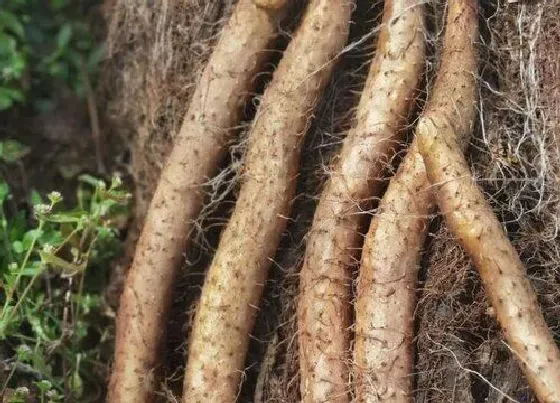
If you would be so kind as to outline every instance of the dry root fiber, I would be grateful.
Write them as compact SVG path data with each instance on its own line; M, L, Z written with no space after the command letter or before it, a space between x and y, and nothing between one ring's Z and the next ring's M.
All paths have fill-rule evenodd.
M560 243L558 239L559 217L560 139L558 94L560 42L557 13L560 1L534 2L500 1L483 3L480 90L478 118L468 156L475 177L502 223L526 267L548 324L556 336L560 335L560 303L559 282ZM138 216L146 208L174 133L178 131L195 83L231 5L228 1L197 1L157 0L151 3L117 0L111 12L110 54L106 78L109 98L107 122L118 136L126 136L132 151L132 172L136 178ZM418 402L533 402L535 398L519 370L515 358L505 344L477 273L451 234L436 221L430 228L426 253L420 269L419 305L416 310L417 354L414 381L414 397ZM347 130L354 102L351 91L360 91L366 76L362 46L346 54L329 89L322 98L314 126L304 147L293 216L272 269L272 281L268 281L264 294L265 303L259 313L247 363L248 379L239 402L299 402L299 376L295 318L297 267L301 266L302 241L313 212L322 179L328 177L330 157L341 143L341 133ZM443 1L432 1L427 5L437 16L430 15L426 34L430 44L441 43ZM375 25L372 21L380 9L367 12L366 20L357 21L353 29ZM366 34L354 31L354 44L372 43L369 27ZM177 363L182 361L182 350L169 350L166 355L178 356ZM363 10L369 10L371 3L359 0L357 4ZM182 372L181 366L167 368L167 373ZM436 68L428 65L429 73Z

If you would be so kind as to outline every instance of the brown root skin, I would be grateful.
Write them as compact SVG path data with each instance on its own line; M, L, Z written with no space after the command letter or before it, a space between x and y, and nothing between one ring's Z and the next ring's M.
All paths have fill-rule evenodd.
M174 280L195 219L200 211L203 198L203 185L216 171L227 149L227 142L235 132L232 128L238 124L243 106L253 88L254 78L265 62L266 50L276 33L279 14L265 11L254 5L253 0L240 0L228 24L224 29L198 85L152 200L120 302L117 325L115 360L108 393L108 401L118 403L151 401L156 387L156 373L164 342L165 332Z
M477 15L471 0L450 0L448 20L449 40L447 32L442 63L442 75L437 77L434 97L438 94L440 102L425 113L418 123L417 134L419 149L424 161L429 182L433 185L437 204L445 217L446 223L477 268L498 320L512 351L519 360L523 371L540 402L560 402L560 353L541 313L536 296L517 253L505 235L501 225L481 191L472 178L470 170L461 149L466 127L460 123L465 121L456 117L457 111L464 110L464 115L474 115L474 96L467 90L472 84L476 70L476 54L473 43L477 34ZM444 92L462 94L456 105L446 102Z
M412 340L414 329L414 312L416 304L416 286L418 266L426 231L429 221L428 217L434 202L416 139L396 175L392 180L379 206L379 214L373 218L365 242L357 287L356 318L355 373L357 402L412 402L412 378L414 359ZM454 0L449 3L443 53L436 81L426 109L420 121L424 121L429 116L442 111L452 120L463 147L471 135L474 116L476 56L474 43L477 38L477 16L475 4L470 0ZM420 136L420 125L415 135Z
M397 173L393 178L379 206L377 215L373 218L364 245L360 270L357 284L356 315L356 335L354 351L354 369L356 402L411 402L414 365L413 339L414 335L414 313L416 306L416 287L418 267L429 221L428 217L434 205L432 193L429 188L423 162L415 141L410 148Z
M193 326L183 392L183 402L235 402L241 382L250 333L253 327L268 269L287 223L294 194L301 145L316 105L329 78L335 61L347 39L353 2L348 0L313 0L309 4L302 22L284 54L270 84L266 89L250 132L245 175L234 212L221 237L218 249L208 272Z
M454 137L454 132L449 123L442 121L424 121L419 128L420 150L423 156L430 182L434 185L437 203L445 217L446 223L461 245L470 256L478 270L489 297L497 319L501 326L512 351L520 362L523 371L540 402L560 402L560 353L547 326L539 307L535 293L517 253L504 233L501 225L479 188L472 179L469 167Z
M414 101L416 88L424 63L424 43L422 5L411 6L409 1L399 0L385 2L384 28L380 32L376 54L358 106L356 125L350 132L344 142L339 161L321 196L309 235L305 258L300 277L300 294L298 304L298 329L300 360L302 401L307 402L348 402L350 371L351 266L355 258L355 252L361 245L362 236L359 231L365 217L361 212L365 202L378 192L377 183L402 140L404 126Z

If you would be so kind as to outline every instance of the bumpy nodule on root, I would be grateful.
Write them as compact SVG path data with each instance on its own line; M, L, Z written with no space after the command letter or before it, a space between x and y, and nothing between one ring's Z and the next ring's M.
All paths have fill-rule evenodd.
M300 351L301 385L302 401L307 402L345 402L349 400L350 358L351 276L350 272L356 249L360 248L362 236L359 231L365 217L361 212L368 200L379 192L377 181L381 177L403 138L403 128L414 102L416 89L424 64L423 6L402 0L386 1L383 24L378 41L376 57L373 62L358 106L356 124L345 139L339 160L322 193L309 235L305 257L300 277L300 294L298 304L298 332Z
M301 144L316 105L329 78L335 61L347 39L353 2L348 0L314 0L309 3L302 22L284 54L270 84L266 89L250 132L245 174L236 206L229 223L221 237L218 249L208 272L193 325L184 384L184 402L234 402L237 396L243 371L250 333L254 324L268 268L274 255L289 216L294 193Z
M541 402L560 402L560 353L545 322L533 288L526 276L524 268L517 253L505 235L502 227L480 189L473 180L460 146L461 134L457 132L451 110L457 106L474 108L474 96L465 96L455 106L442 98L440 104L421 119L418 126L419 149L424 161L428 178L434 189L436 201L445 218L446 223L473 261L478 270L498 320L513 353L517 357L530 384ZM444 76L440 81L440 90L449 89L458 83L472 81L476 70L476 54L472 44L476 38L477 17L472 0L455 0L450 2L448 30L454 25L453 35L449 35L444 44L444 57L455 60L451 62L462 66L462 71L453 76Z
M266 59L266 50L276 35L281 10L270 11L257 6L250 0L240 0L222 34L198 84L178 135L153 197L120 302L117 324L115 362L109 388L108 400L117 403L150 401L157 383L155 374L161 355L173 284L194 220L200 212L203 196L202 185L215 173L226 150L227 144L240 120L243 107L253 88L255 75L260 71Z
M355 371L357 400L365 402L387 401L394 402L412 402L412 390L414 355L412 343L414 328L414 312L416 304L416 291L417 271L431 211L434 206L433 194L429 184L424 163L418 149L418 139L415 139L397 173L391 182L380 204L378 214L373 218L365 241L357 287L356 318ZM445 44L437 77L430 99L420 121L426 120L444 108L458 135L461 147L465 146L472 131L474 116L475 85L474 74L476 63L474 43L477 34L476 9L471 1L452 1L448 11ZM463 55L457 59L456 54Z

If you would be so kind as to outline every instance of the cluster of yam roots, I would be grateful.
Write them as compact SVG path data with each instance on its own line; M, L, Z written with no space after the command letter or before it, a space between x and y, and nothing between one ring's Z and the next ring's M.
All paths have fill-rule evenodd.
M330 163L328 178L317 200L298 274L298 295L295 301L297 330L291 343L297 345L299 397L303 402L410 402L415 398L414 387L418 272L428 231L437 212L443 216L445 227L477 269L495 319L510 350L536 397L542 402L560 402L560 352L545 321L525 267L473 175L464 154L477 124L480 95L480 47L482 40L478 0L449 0L445 6L445 24L434 78L422 92L427 63L426 5L423 1L385 0L382 19L376 29L375 50L353 120L340 150ZM185 251L192 246L196 223L207 202L205 186L217 175L260 82L258 78L277 56L278 63L259 100L248 132L239 188L232 213L223 230L207 271L191 325L181 394L184 402L235 402L244 382L245 363L269 271L289 221L296 220L292 207L296 202L301 150L340 57L350 50L348 39L356 6L354 0L308 0L280 59L273 50L285 20L295 17L292 0L239 0L234 6L197 83L152 198L121 295L116 324L115 358L108 393L109 402L152 402L158 388L174 293Z

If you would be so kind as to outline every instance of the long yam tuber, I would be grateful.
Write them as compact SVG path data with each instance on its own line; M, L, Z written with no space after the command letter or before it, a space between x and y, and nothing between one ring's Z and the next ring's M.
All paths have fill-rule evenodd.
M433 197L428 185L423 162L415 142L411 147L383 197L365 240L357 285L356 314L356 335L354 350L354 375L356 402L410 402L413 382L414 360L413 342L417 271L428 224L428 218L433 206Z
M378 181L402 140L404 134L403 127L414 103L416 87L424 64L423 5L401 0L385 1L385 11L377 49L357 110L356 126L350 131L344 142L339 161L321 195L307 243L305 258L300 277L300 295L298 303L298 331L300 350L301 386L302 400L306 402L326 401L333 402L345 402L349 401L351 290L351 264L363 238L359 231L365 216L361 212L367 200L379 193Z
M245 174L236 206L228 225L222 234L217 251L208 272L193 325L183 391L184 402L234 402L237 396L251 331L253 327L268 268L285 229L294 195L301 144L316 105L329 78L335 61L347 39L353 2L349 0L313 0L308 5L302 22L284 54L270 84L266 89L249 135L249 143L245 166Z
M358 402L412 402L412 388L414 365L413 339L417 272L430 214L434 206L433 195L426 174L426 170L415 139L397 173L392 179L379 207L379 212L372 220L365 242L357 285L355 362L356 396ZM463 148L471 135L474 118L476 52L474 44L477 38L476 8L473 0L451 1L448 13L441 63L431 96L419 121L424 121L445 107L459 137ZM420 136L420 125L415 135Z
M474 96L467 95L452 105L443 97L440 104L421 119L418 125L419 150L424 161L429 182L434 186L435 198L449 228L469 255L479 272L494 311L512 351L519 360L525 376L541 402L560 402L560 353L541 313L535 293L517 253L504 233L503 229L481 191L471 177L471 173L460 146L461 134L457 132L451 110L456 107L473 106ZM472 46L460 45L467 36L471 42L476 39L477 17L473 0L450 1L450 13L456 16L455 20L447 22L460 25L444 44L444 51L462 70L441 80L440 86L441 90L447 89L455 83L474 80L475 66L470 61L476 57L471 50Z
M120 302L117 324L115 362L109 388L108 399L112 403L152 401L155 385L155 374L162 351L168 311L170 307L172 288L192 228L192 223L200 211L203 199L203 184L217 171L220 161L227 150L227 144L240 120L244 102L248 99L253 88L255 76L261 69L267 58L267 48L276 35L281 8L268 9L255 5L253 0L240 0L233 12L201 77L153 197Z

